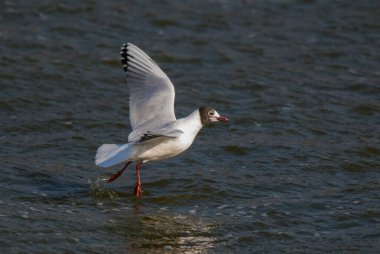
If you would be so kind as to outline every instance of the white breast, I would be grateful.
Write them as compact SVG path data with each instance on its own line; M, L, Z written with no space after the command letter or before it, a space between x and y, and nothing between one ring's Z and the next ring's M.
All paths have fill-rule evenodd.
M175 128L183 131L183 134L177 138L157 138L149 142L145 142L134 146L135 154L133 160L141 160L145 162L150 161L161 160L167 158L172 157L179 154L183 152L189 148L193 142L197 134L202 127L200 120L199 114L199 110L195 110L192 114L185 118L180 119L175 122Z

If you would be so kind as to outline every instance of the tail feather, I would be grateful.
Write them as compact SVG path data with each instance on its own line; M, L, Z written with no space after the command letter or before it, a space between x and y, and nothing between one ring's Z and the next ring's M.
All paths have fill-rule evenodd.
M131 152L131 148L129 144L102 144L98 149L95 158L95 163L97 166L104 167L109 167L128 160L130 158Z

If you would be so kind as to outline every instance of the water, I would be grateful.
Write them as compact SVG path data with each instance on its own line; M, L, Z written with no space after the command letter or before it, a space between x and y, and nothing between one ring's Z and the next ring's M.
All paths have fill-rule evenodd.
M0 97L1 141L0 202L0 253L305 253L377 253L380 246L380 145L379 135L380 113L380 26L378 20L380 7L377 1L294 1L151 1L3 1L1 8L0 37L1 88ZM113 184L105 185L103 179L121 168L103 169L95 167L93 159L98 146L103 143L124 143L129 132L127 93L123 72L119 60L119 46L126 42L133 42L149 53L162 67L176 86L176 112L178 117L186 116L199 106L209 104L231 119L230 125L219 125L203 129L189 151L176 158L146 165L142 171L143 196L140 200L133 197L135 173L132 168Z

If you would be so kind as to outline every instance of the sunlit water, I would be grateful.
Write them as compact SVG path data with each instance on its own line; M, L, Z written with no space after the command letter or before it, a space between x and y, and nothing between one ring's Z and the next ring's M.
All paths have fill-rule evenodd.
M1 4L0 43L0 121L1 162L0 179L0 253L315 253L378 253L380 236L380 144L379 140L380 112L380 45L379 4L375 1L231 1L207 1L20 1L5 1ZM132 166L113 184L106 184L104 179L121 168L101 169L94 166L94 154L101 143L124 143L130 130L128 115L128 98L124 73L119 62L119 46L126 42L134 43L149 53L167 73L176 87L176 112L178 117L186 116L201 105L211 105L231 119L230 125L218 125L203 129L189 151L176 158L146 165L142 171L143 197L139 199L132 197L136 174Z

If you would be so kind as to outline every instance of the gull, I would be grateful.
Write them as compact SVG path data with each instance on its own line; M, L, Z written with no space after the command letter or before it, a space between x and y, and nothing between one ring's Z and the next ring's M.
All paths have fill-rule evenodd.
M175 91L172 83L167 76L153 60L139 48L131 43L122 44L120 55L123 68L126 73L127 84L129 92L129 115L132 131L128 136L128 142L125 144L102 144L97 150L95 158L95 165L102 167L109 167L125 162L125 166L119 171L111 176L107 182L109 183L117 179L132 162L136 162L136 186L134 190L134 195L139 198L142 194L140 175L140 170L145 163L164 159L178 155L188 149L203 126L216 122L229 122L228 118L222 116L214 109L208 106L199 107L188 116L180 119L176 119L174 108Z

